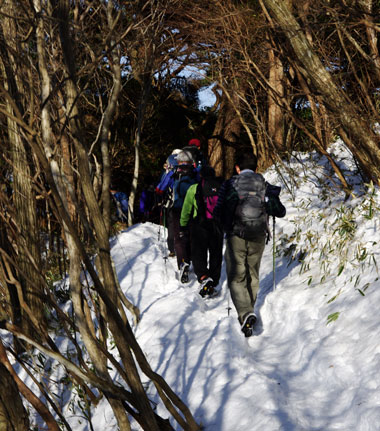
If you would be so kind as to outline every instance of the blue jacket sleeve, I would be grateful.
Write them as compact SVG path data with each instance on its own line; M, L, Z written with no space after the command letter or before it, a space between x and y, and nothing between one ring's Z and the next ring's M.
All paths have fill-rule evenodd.
M174 173L173 171L169 171L166 175L164 175L160 182L157 186L156 189L156 193L161 194L162 194L172 185L173 181L173 177Z

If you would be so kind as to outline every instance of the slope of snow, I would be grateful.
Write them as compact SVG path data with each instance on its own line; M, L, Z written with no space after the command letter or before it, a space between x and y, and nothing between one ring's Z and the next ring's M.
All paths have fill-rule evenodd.
M355 196L344 202L344 195L337 186L338 182L323 158L300 155L278 171L271 169L265 176L271 183L283 185L281 198L287 208L286 218L277 221L275 231L276 259L273 259L273 239L266 247L262 262L260 290L256 306L259 319L255 335L247 340L241 333L236 313L230 298L223 264L220 296L205 301L198 293L199 287L193 273L189 284L183 286L179 281L174 258L163 259L167 254L165 229L150 223L135 225L111 240L112 254L124 294L141 310L141 321L133 330L153 369L161 375L189 407L197 422L207 431L372 431L380 429L380 396L378 372L380 368L380 344L378 340L380 292L377 264L379 257L378 231L380 199L374 194L362 195L354 174L355 167L349 156L338 143L332 150L340 153L340 165L354 187ZM117 426L108 405L103 399L92 412L93 430L98 431L116 430ZM89 423L67 410L67 419L75 431L90 431ZM166 418L167 414L152 388L152 401L158 402L157 412ZM134 423L134 431L140 428Z
M365 198L357 196L348 200L343 208L344 198L324 160L317 157L312 180L301 174L291 196L283 181L291 181L283 171L281 178L272 170L266 176L272 183L283 185L282 199L288 210L287 216L276 223L275 240L280 252L289 247L294 258L275 256L275 280L273 274L273 241L267 245L261 266L261 287L256 306L259 322L255 336L246 340L240 331L235 310L229 296L224 267L221 282L221 296L204 301L198 293L199 287L194 275L189 285L181 285L177 279L175 261L162 259L167 253L163 228L149 223L135 226L119 236L113 245L113 254L125 293L142 311L142 320L134 332L154 370L163 376L190 408L199 424L203 424L208 431L343 430L377 430L380 426L380 399L378 372L380 365L380 345L378 339L380 293L376 261L380 253L376 237L378 226L377 213L371 218L363 218ZM341 167L354 186L353 165L348 154L342 154ZM321 199L320 181L326 181L327 174L331 177L329 199ZM306 250L302 265L296 258L296 251ZM352 210L355 218L345 224L341 220ZM360 260L357 255L358 245L368 253ZM298 244L294 239L296 226L301 227ZM329 241L331 249L322 256L321 250ZM353 236L347 236L345 227L354 230ZM379 205L379 199L374 196L374 212ZM338 144L335 150L343 152ZM159 414L165 414L159 405Z

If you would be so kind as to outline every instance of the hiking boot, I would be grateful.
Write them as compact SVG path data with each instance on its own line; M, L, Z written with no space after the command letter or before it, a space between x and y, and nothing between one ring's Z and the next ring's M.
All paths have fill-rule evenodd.
M245 336L245 337L249 337L253 335L253 328L255 323L257 319L256 315L253 313L249 313L247 314L246 314L243 320L243 322L241 326L241 329Z
M201 285L202 286L199 292L199 293L203 298L208 297L210 298L216 296L218 292L217 291L215 288L214 283L212 278L209 277L202 280Z
M180 279L181 283L185 283L184 284L189 282L189 264L185 262L184 261L181 265L180 270Z

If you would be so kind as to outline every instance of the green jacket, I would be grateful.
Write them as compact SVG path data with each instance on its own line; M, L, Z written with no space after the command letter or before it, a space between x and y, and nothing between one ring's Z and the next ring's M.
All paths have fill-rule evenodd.
M187 226L191 218L196 218L198 211L198 207L195 196L196 194L198 184L193 184L188 189L185 197L182 209L180 219L180 226L185 227Z

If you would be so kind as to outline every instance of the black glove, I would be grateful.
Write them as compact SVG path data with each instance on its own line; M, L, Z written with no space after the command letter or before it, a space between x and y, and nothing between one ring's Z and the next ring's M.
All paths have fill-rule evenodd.
M284 217L286 214L286 209L278 197L269 197L268 201L266 202L265 203L266 211L269 216L274 216L280 218Z
M272 185L266 182L266 200L265 204L267 215L281 218L286 215L286 209L279 199L279 196L281 191L281 187Z

